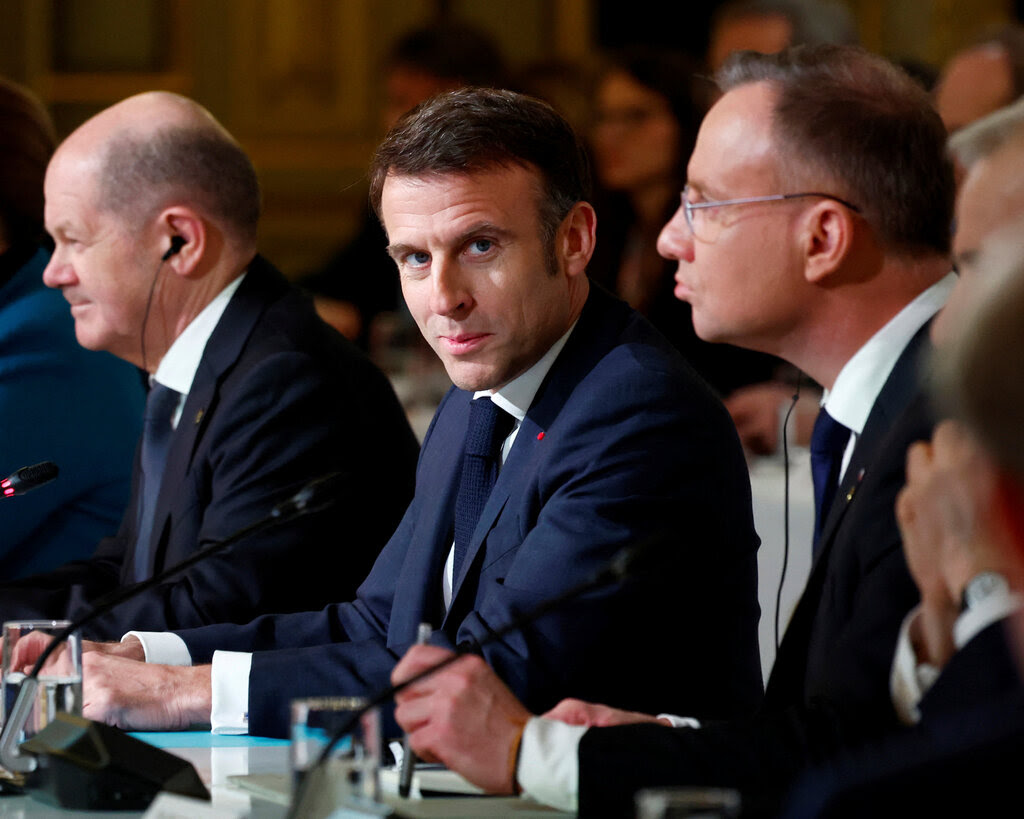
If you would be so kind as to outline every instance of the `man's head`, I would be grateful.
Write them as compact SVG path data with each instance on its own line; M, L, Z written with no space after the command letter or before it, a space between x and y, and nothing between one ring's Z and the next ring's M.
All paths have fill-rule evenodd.
M578 316L587 292L585 268L593 249L595 217L586 199L589 183L586 160L580 141L566 122L546 103L507 91L464 89L433 98L402 119L378 148L371 170L371 201L389 236L389 251L397 263L406 301L424 336L439 355L455 385L473 390L498 388L533 365Z
M712 20L708 53L708 65L714 71L718 70L730 54L736 51L751 50L763 53L775 53L787 47L805 44L812 45L828 43L853 45L858 42L856 27L848 9L838 2L818 0L731 0L719 6Z
M954 187L951 164L945 154L945 132L923 89L889 62L852 47L822 46L787 50L775 55L741 54L726 63L718 77L725 94L705 117L689 167L689 201L696 203L786 194L800 197L691 210L697 236L690 233L683 207L666 227L658 244L662 254L680 260L677 296L692 302L695 328L705 340L724 341L791 356L793 343L820 348L821 320L849 315L841 324L855 350L901 306L932 282L948 251ZM877 275L898 265L903 273Z
M974 288L976 277L988 275L979 263L979 256L987 238L1011 223L1019 223L1024 213L1024 123L1019 123L1013 131L1004 135L1003 140L989 153L978 158L967 172L960 187L956 205L956 226L953 238L954 258L960 279L946 306L933 325L933 337L941 341L962 319L962 309L967 292Z
M1017 560L1024 560L1024 426L1020 422L1020 406L1024 399L1024 375L1017 356L1024 347L1024 246L1020 239L1024 225L1018 211L1018 218L987 238L982 256L985 276L970 289L959 325L951 329L938 361L937 393L974 435L997 468L996 500L1017 544Z
M12 82L0 78L0 252L19 242L35 242L43 235L43 181L46 167L56 143L53 126L44 107L28 90Z
M954 55L944 67L935 90L935 104L949 132L952 133L987 114L1009 104L1024 92L1024 26L1007 26L985 34L970 46Z
M152 371L180 331L254 255L259 208L259 187L251 163L229 134L200 105L176 95L156 91L127 99L93 117L73 133L56 151L45 176L45 224L55 243L55 252L43 276L49 286L61 288L72 306L78 340L85 348L106 350Z

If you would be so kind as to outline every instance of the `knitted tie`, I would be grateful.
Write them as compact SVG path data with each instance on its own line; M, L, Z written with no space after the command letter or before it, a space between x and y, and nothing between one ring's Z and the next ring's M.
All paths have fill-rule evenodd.
M849 440L850 430L835 420L822 407L816 419L811 440L811 463L816 512L814 536L813 555L817 555L822 527L833 501L839 481L839 476L843 455Z
M468 426L465 439L463 463L455 509L455 535L453 577L458 578L461 567L474 531L496 480L500 465L500 445L511 429L513 418L487 398L479 398L471 402Z
M180 398L180 393L154 381L147 397L140 458L142 475L141 507L139 517L138 536L135 548L134 576L137 583L148 576L149 550L156 506L168 450L173 433L171 421Z

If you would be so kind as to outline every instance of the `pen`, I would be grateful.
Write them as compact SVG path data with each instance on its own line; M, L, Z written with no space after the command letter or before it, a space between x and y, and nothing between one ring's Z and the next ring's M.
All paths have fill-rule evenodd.
M411 790L411 784L415 763L415 756L411 749L410 744L409 734L405 733L403 737L403 755L399 781L399 795L403 798L408 798ZM421 622L418 627L417 632L416 644L423 645L428 642L432 631L431 623Z

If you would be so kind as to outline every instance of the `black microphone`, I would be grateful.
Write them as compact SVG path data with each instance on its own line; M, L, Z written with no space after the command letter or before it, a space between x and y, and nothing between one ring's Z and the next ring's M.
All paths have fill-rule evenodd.
M45 461L37 464L20 468L8 477L0 482L0 494L4 497L12 497L26 493L55 479L59 473L58 467L51 461Z
M215 541L161 572L143 581L116 589L99 599L88 612L57 633L42 652L25 678L0 734L0 764L9 771L20 774L30 774L39 766L35 757L19 753L17 741L29 715L38 686L38 675L45 663L70 634L87 625L119 605L244 538L264 530L325 509L335 502L345 473L335 472L315 479L284 501L274 506L268 515L220 540ZM135 778L146 782L131 782L126 770L120 770L118 782L101 787L93 783L90 787L73 789L75 795L84 801L76 803L59 802L65 807L96 809L144 809L162 785L139 772ZM52 725L57 733L74 731L66 725L73 722L80 731L91 733L90 740L98 743L101 738L94 735L116 731L98 723L58 713L56 720L28 743L39 747L39 741ZM126 749L120 760L122 767L131 767L131 753L151 767L155 758L153 747L122 734L115 741ZM163 767L172 768L172 776L179 776L181 758L170 756ZM65 762L64 775L73 775L67 767L97 767L91 763ZM193 781L185 782L190 777L181 777L181 782L193 787L199 780L196 774ZM128 742L139 743L137 748L128 748ZM134 800L131 805L124 801L126 797Z
M588 578L516 616L505 625L487 634L483 639L468 641L457 646L452 654L401 683L388 686L369 698L364 706L356 712L333 732L313 766L306 774L293 796L286 819L298 819L309 814L310 800L317 800L319 795L313 791L322 785L323 771L333 749L342 738L349 734L367 711L390 701L407 687L441 670L465 655L479 653L482 648L535 621L581 595L599 588L654 572L657 568L657 558L665 546L677 533L673 530L662 530L620 549L607 563Z

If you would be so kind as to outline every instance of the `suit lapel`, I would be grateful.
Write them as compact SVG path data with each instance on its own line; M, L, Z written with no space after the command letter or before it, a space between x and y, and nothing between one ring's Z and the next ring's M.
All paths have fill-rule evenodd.
M206 345L169 448L154 519L153 534L147 558L147 574L151 574L165 563L173 505L185 481L194 456L215 410L221 382L237 360L255 325L270 302L285 292L288 286L283 278L257 255L249 266L246 276L224 311Z
M631 312L626 305L592 282L588 300L573 332L543 381L524 419L475 530L459 578L454 578L451 611L455 609L456 600L488 534L511 499L523 491L525 482L534 471L530 465L535 458L540 457L544 436L579 382L606 355L611 339L617 338L625 321Z
M803 593L788 625L770 676L766 696L774 696L776 692L797 690L792 686L800 687L807 658L809 642L821 601L832 550L844 520L856 502L859 489L876 458L878 447L884 443L893 425L907 408L919 390L921 358L928 348L929 321L913 337L898 359L878 396L856 445L822 530L821 547L813 564Z

